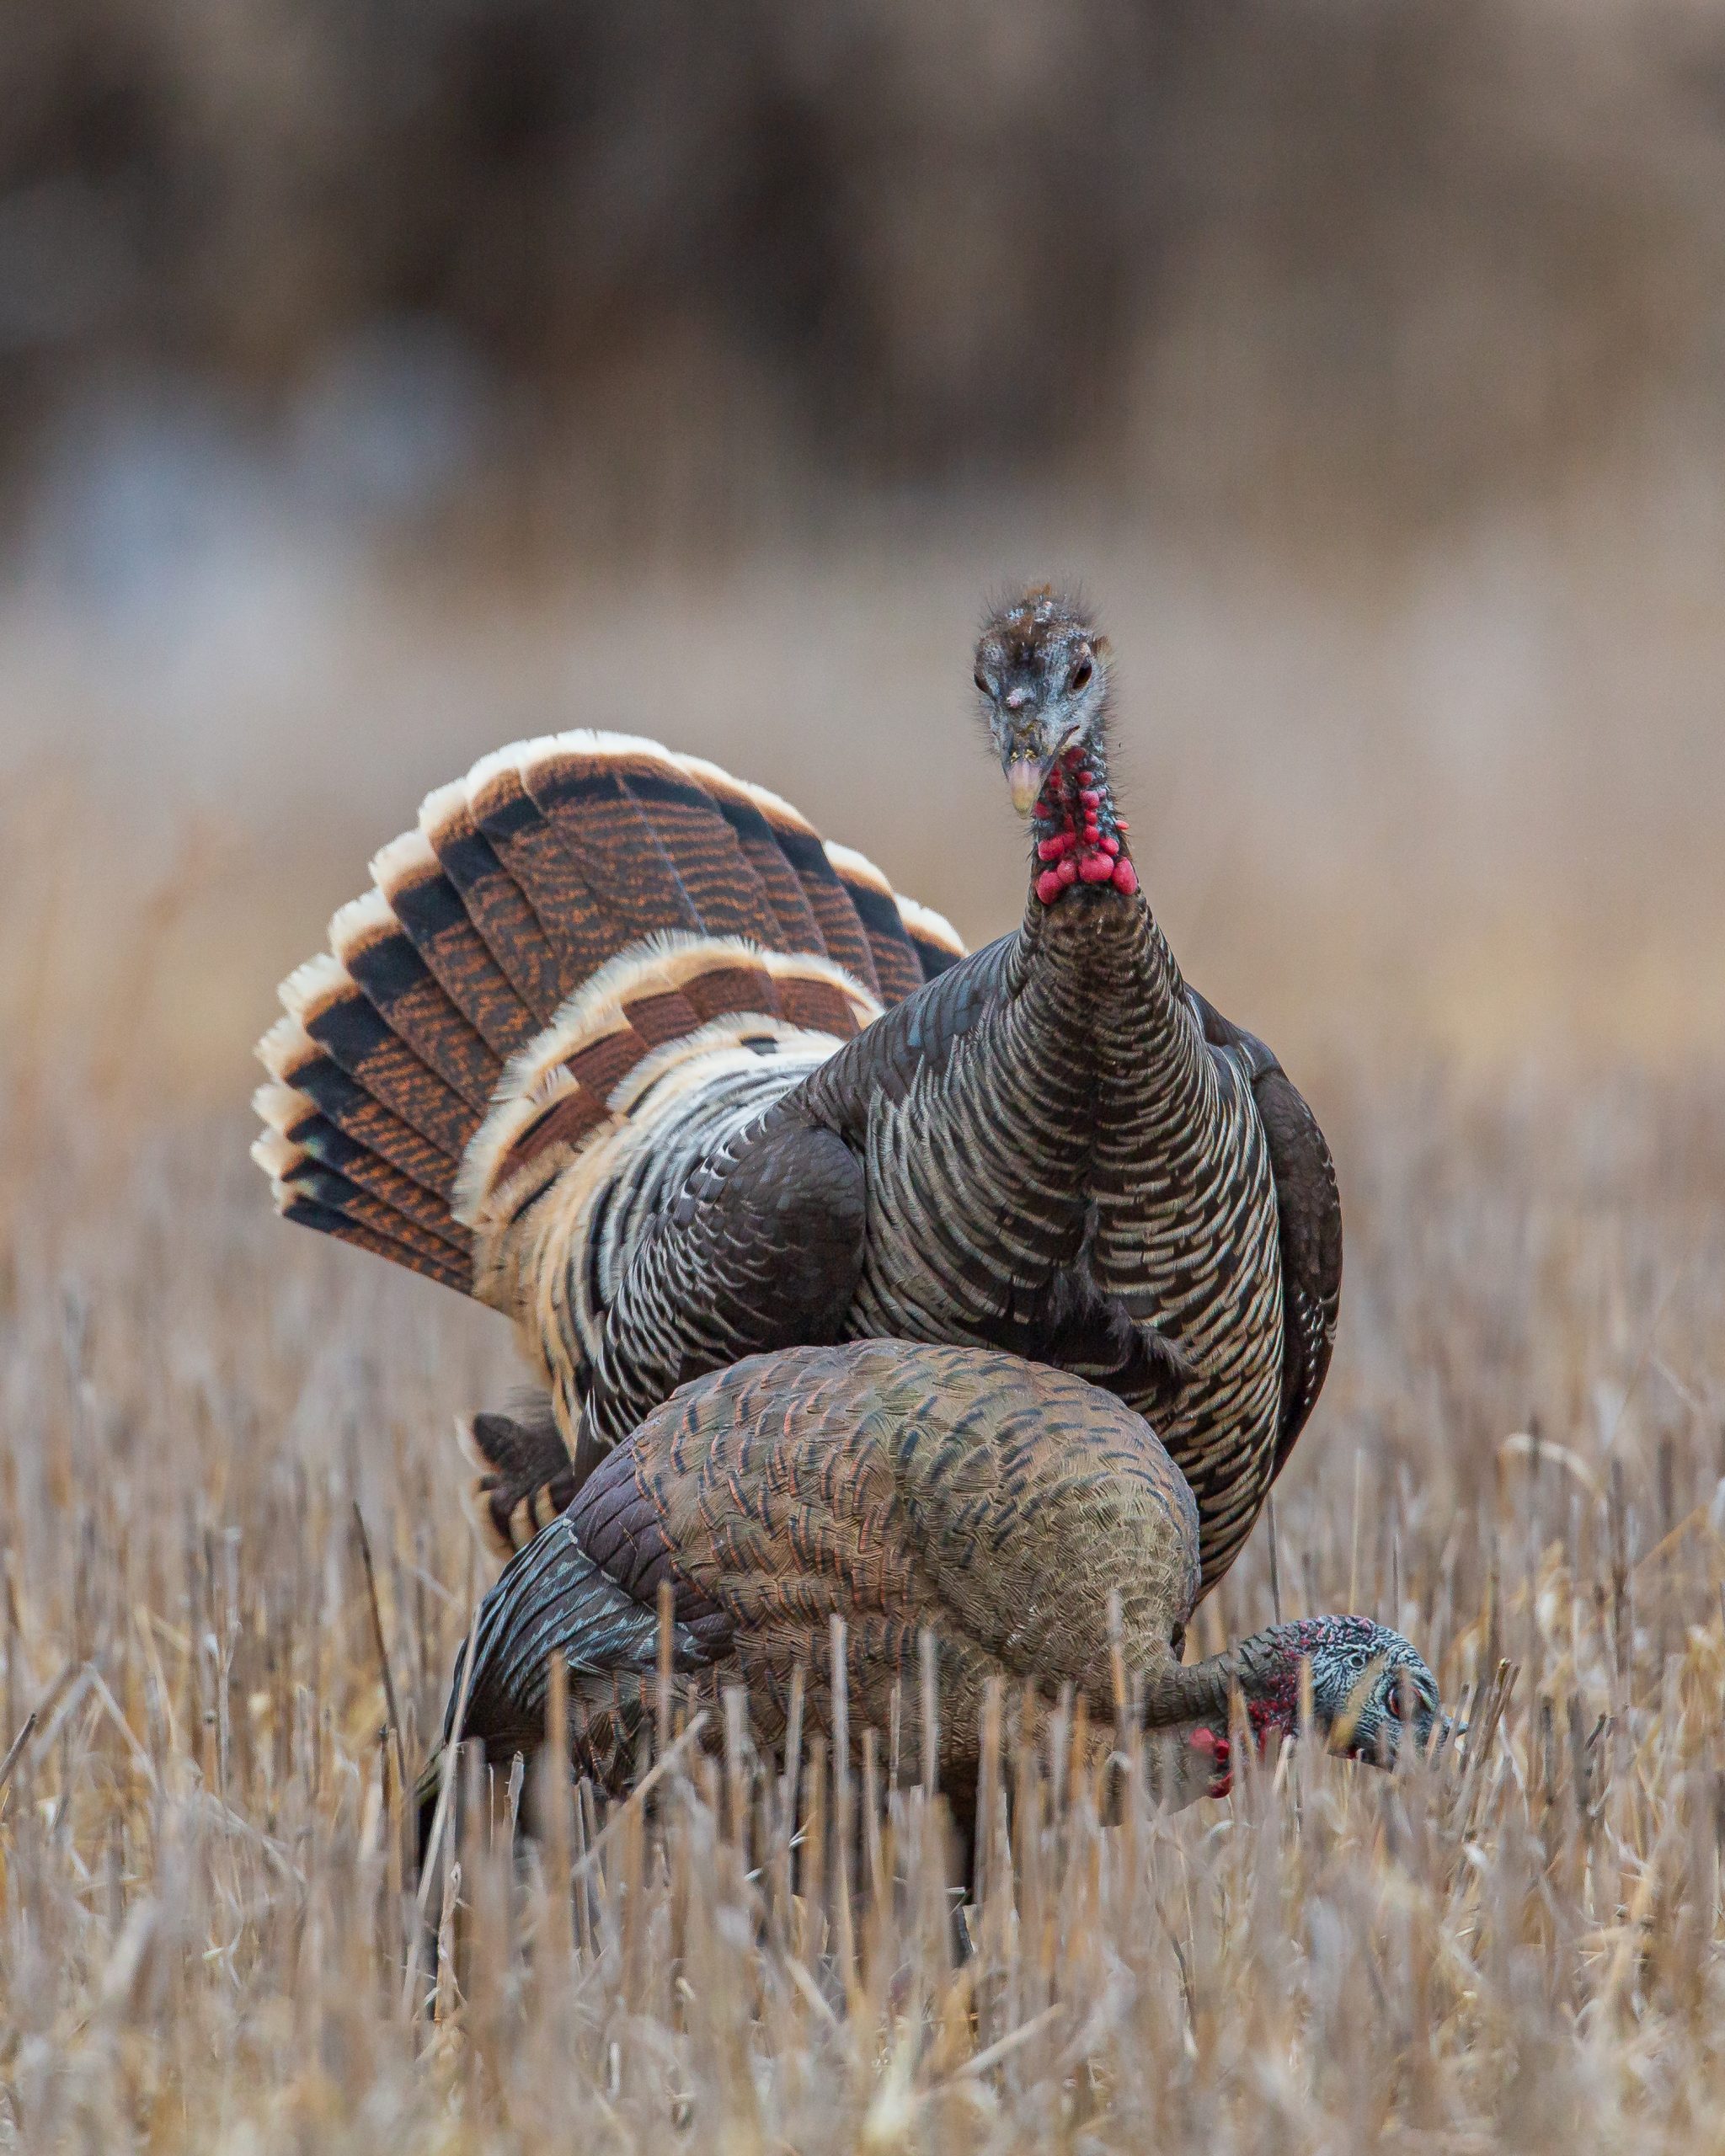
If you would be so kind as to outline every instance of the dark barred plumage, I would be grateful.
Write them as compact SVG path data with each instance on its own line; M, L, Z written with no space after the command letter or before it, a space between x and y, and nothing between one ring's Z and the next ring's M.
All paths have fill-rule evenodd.
M912 1059L904 1051L922 1015L889 1013L810 1081L810 1100L859 1136L866 1150L869 1225L852 1316L855 1331L1010 1344L1039 1355L1037 1290L1057 1267L1078 1266L1138 1330L1155 1332L1173 1356L1135 1375L1111 1364L1106 1332L1097 1358L1066 1358L1085 1376L1116 1385L1156 1426L1194 1488L1203 1523L1205 1582L1225 1572L1256 1518L1274 1462L1283 1369L1276 1193L1245 1053L1208 1045L1162 937L1140 900L1075 891L1052 915L1037 907L1023 933L965 963L994 986L986 998L949 1006L960 1027ZM939 985L957 991L963 967Z
M1341 1265L1340 1211L1329 1155L1315 1121L1268 1050L1188 989L1139 887L1108 787L1102 715L1107 689L1106 648L1076 611L1032 600L1005 639L985 634L977 674L1012 710L997 730L1004 760L1035 776L1039 862L1021 930L951 967L836 1050L785 1097L781 1114L738 1134L729 1154L761 1201L743 1205L729 1182L692 1185L617 1288L584 1420L588 1456L622 1438L679 1379L716 1362L714 1310L729 1353L812 1336L777 1288L793 1257L825 1266L820 1309L843 1310L838 1333L994 1345L1070 1368L1114 1390L1154 1420L1198 1497L1206 1588L1236 1556L1322 1386L1333 1338ZM804 1171L812 1130L838 1136L854 1166L820 1156L836 1218L862 1214L855 1244L823 1235ZM794 1192L800 1211L794 1254L773 1229ZM1065 878L1055 871L1070 853L1087 863ZM1082 673L1076 706L1062 686Z

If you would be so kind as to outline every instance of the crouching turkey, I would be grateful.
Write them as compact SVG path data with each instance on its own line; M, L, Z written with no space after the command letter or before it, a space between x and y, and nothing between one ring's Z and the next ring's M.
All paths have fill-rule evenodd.
M504 750L425 802L416 828L376 857L373 890L334 916L328 950L284 985L286 1016L264 1041L259 1155L286 1214L477 1295L514 1318L547 1396L543 1415L475 1420L483 1518L499 1547L518 1546L565 1505L597 1462L686 1379L760 1351L874 1336L1009 1349L1105 1385L1155 1422L1197 1500L1201 1591L1232 1563L1317 1396L1331 1356L1341 1264L1341 1219L1329 1155L1315 1120L1269 1051L1188 990L1148 906L1108 776L1108 645L1076 605L1034 590L992 616L975 652L980 714L1033 844L1023 925L969 957L949 927L762 789L633 737L574 732Z
M1434 1682L1418 1652L1399 1635L1359 1616L1327 1616L1274 1626L1206 1661L1182 1664L1184 1629L1199 1592L1199 1517L1190 1487L1148 1423L1114 1396L1060 1371L988 1351L876 1341L759 1356L683 1386L605 1460L567 1510L513 1560L481 1605L463 1704L465 1646L452 1683L444 1738L477 1738L502 1766L542 1745L552 1659L566 1658L576 1764L614 1788L626 1779L656 1701L661 1582L670 1582L673 1670L681 1682L745 1685L756 1735L772 1746L783 1740L793 1669L806 1667L813 1724L831 1729L830 1618L846 1620L849 1726L886 1726L894 1684L914 1695L921 1629L938 1641L940 1780L962 1827L974 1806L985 1689L992 1677L1051 1706L1065 1683L1089 1695L1104 1752L1113 1742L1113 1638L1141 1691L1145 1726L1186 1737L1204 1771L1178 1794L1226 1788L1231 1693L1236 1687L1260 1742L1295 1727L1302 1662L1311 1663L1315 1725L1350 1754L1389 1763L1405 1737L1424 1748L1442 1724Z

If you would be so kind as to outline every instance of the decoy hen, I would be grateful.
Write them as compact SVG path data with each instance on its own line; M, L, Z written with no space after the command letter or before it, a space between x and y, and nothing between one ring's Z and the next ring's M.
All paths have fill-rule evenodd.
M566 1657L577 1764L614 1788L625 1781L656 1696L660 1584L670 1583L674 1667L680 1680L746 1686L755 1734L772 1746L782 1741L793 1669L806 1665L813 1725L831 1729L830 1617L846 1620L850 1727L885 1726L895 1681L914 1697L921 1630L936 1634L939 1677L939 1777L962 1821L975 1787L985 1689L990 1677L1031 1686L1047 1705L1066 1682L1088 1694L1100 1731L1114 1727L1109 1598L1117 1595L1125 1667L1141 1685L1146 1726L1196 1739L1207 1759L1203 1785L1226 1786L1231 1689L1237 1687L1260 1741L1295 1726L1302 1659L1311 1662L1315 1722L1352 1754L1389 1760L1405 1730L1423 1748L1441 1721L1435 1684L1418 1652L1400 1635L1356 1615L1279 1625L1196 1665L1178 1658L1199 1583L1198 1513L1188 1484L1148 1423L1117 1398L1064 1372L991 1351L874 1340L758 1356L684 1385L602 1462L570 1507L511 1561L481 1605L461 1732L504 1763L542 1744L551 1658ZM465 1646L451 1684L445 1742L455 1737Z
M1110 650L1078 606L1040 590L998 609L976 647L975 688L1014 801L1032 819L1031 885L1019 930L968 958L945 922L899 896L862 857L823 843L788 805L708 766L624 736L573 734L505 750L425 803L418 830L377 857L374 891L334 918L330 952L286 982L287 1017L264 1042L263 1161L286 1212L466 1289L514 1315L551 1398L548 1415L473 1424L487 1524L515 1545L563 1505L595 1462L686 1378L762 1349L873 1335L996 1346L1074 1370L1152 1416L1198 1500L1203 1588L1232 1562L1318 1393L1333 1339L1341 1261L1341 1218L1329 1154L1312 1116L1269 1052L1188 989L1144 897L1107 772Z

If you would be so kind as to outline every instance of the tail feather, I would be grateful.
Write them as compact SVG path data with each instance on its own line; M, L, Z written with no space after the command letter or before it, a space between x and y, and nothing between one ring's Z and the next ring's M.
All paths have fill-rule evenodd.
M426 1267L457 1276L464 1287L472 1266L444 1237L420 1225L397 1207L373 1193L363 1182L327 1166L311 1154L294 1150L273 1133L254 1143L253 1157L269 1176L284 1210L296 1200L306 1200L356 1226L400 1245Z
M825 954L827 949L814 911L760 803L762 791L735 779L715 765L692 755L677 755L672 760L707 792L734 837L742 855L756 878L777 926L777 937L761 938L785 951Z
M330 1123L306 1096L274 1083L258 1088L253 1105L267 1129L254 1148L254 1156L273 1179L286 1180L284 1163L304 1155L345 1177L393 1212L441 1241L451 1252L471 1262L471 1235L451 1218L447 1201L431 1193Z
M464 1293L467 1291L468 1274L454 1262L446 1263L422 1255L395 1237L383 1234L341 1212L331 1209L290 1188L277 1193L278 1209L283 1219L320 1231Z
M916 953L923 980L933 979L966 955L966 947L945 916L900 894L895 899L905 930Z
M883 1001L898 1001L921 985L924 978L920 959L906 929L890 883L873 862L857 851L828 841L824 850L852 901L868 938Z
M371 864L374 882L398 922L455 1006L464 1013L497 1055L505 1059L537 1028L535 1013L521 996L468 914L461 894L446 873L424 832L416 827L382 848Z
M259 1058L274 1080L309 1098L331 1123L446 1202L453 1190L457 1161L364 1088L290 1016L278 1021L259 1045Z
M387 1026L468 1105L483 1111L501 1072L503 1061L447 995L403 929L383 893L375 888L339 910L329 925L330 948Z
M469 776L467 787L475 827L484 836L532 910L553 989L566 995L568 984L585 977L615 949L615 927L572 856L529 792L523 766L526 747L521 744L482 759ZM664 895L670 878L668 867L661 862L651 880L655 899Z
M547 1023L563 998L556 953L542 932L538 918L490 841L478 828L465 781L456 781L432 792L419 811L420 828L460 898L474 928L537 1025Z
M595 910L593 955L565 976L566 987L587 977L631 937L665 931L695 932L700 926L698 912L658 830L625 785L622 765L613 744L627 737L578 732L524 744L518 752L525 788L574 873L581 878Z
M450 1158L458 1159L473 1121L473 1112L395 1031L366 997L339 959L327 953L298 968L283 985L280 998L291 1018L360 1086Z
M618 1142L628 1145L715 1085L770 1094L963 951L947 923L899 897L865 857L825 843L798 811L766 790L634 736L584 730L515 744L426 798L416 825L375 856L372 889L335 915L328 952L296 970L281 990L286 1013L259 1046L272 1081L258 1097L267 1132L256 1150L286 1214L517 1310L528 1279L497 1244L553 1174L592 1151L567 1214L571 1262L590 1226L606 1217L602 1193Z
M770 944L777 941L778 923L758 876L707 791L659 745L638 737L595 732L527 744L523 766L531 795L552 819L601 894L625 916L616 926L634 935L657 931L744 936Z
M817 831L793 807L761 787L750 786L748 792L769 827L780 851L795 877L818 926L826 954L874 994L881 992L870 943L851 897L836 871Z

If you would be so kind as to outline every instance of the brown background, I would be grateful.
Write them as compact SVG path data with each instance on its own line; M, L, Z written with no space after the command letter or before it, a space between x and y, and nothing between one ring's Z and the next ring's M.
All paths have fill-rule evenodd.
M72 1056L89 1044L82 998L126 990L129 1064L232 1101L271 988L426 789L509 735L593 722L659 734L764 779L981 938L1017 912L1019 842L969 712L967 646L984 592L1026 574L1081 579L1120 648L1123 773L1151 891L1193 974L1318 1081L1326 1056L1418 1042L1498 1061L1544 1047L1672 1057L1725 1036L1725 722L1718 686L1725 650L1725 13L1702 4L1283 5L696 6L70 0L0 26L1 768L6 784L0 995L26 994L33 1038ZM129 944L142 910L158 948L142 983Z

